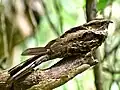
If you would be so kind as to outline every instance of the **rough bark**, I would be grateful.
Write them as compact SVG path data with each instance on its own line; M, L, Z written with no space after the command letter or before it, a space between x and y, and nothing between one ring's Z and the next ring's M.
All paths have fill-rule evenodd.
M27 75L16 81L14 81L12 88L8 87L7 83L6 82L9 76L8 72L6 71L4 71L0 72L0 90L27 90L25 89L34 90L51 90L65 83L74 77L78 74L82 73L84 71L97 63L98 62L94 60L90 57L92 56L85 57L84 55L82 56L76 56L62 59L60 62L49 68L45 70L37 70L33 72L29 75Z

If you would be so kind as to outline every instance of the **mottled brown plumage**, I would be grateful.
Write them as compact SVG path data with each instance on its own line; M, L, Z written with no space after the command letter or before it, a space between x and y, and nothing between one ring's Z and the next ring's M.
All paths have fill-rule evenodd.
M50 59L65 57L71 55L81 54L86 53L90 51L94 48L96 48L102 44L102 43L105 39L107 35L107 31L104 30L107 29L108 25L111 21L107 20L94 20L89 22L85 24L84 24L81 26L76 27L71 29L67 31L61 36L56 39L51 41L44 47L40 47L30 48L26 50L21 54L24 55L45 55L45 54L49 55Z
M107 33L106 29L108 28L109 23L112 23L112 21L108 20L101 19L99 20L94 20L77 27L72 28L64 33L64 34L54 40L50 41L45 47L41 47L29 48L22 53L22 55L35 55L35 56L27 60L22 64L22 63L16 66L9 70L9 74L10 73L12 78L11 78L7 81L11 81L13 79L19 78L25 75L26 74L35 67L45 61L46 61L57 58L62 58L77 55L85 55L90 52L94 50L99 47L102 43L103 41L104 43L106 36L107 38ZM40 59L38 61L38 58L42 58ZM26 67L28 68L25 68ZM23 69L25 70L22 70Z

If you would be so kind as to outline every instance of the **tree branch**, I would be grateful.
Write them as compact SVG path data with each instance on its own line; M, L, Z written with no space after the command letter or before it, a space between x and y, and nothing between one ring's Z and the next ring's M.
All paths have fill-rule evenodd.
M98 1L94 0L86 0L86 10L87 22L88 22L96 18L96 12L97 14L96 6L96 2Z
M14 81L12 88L12 90L27 90L25 89L34 90L51 90L65 83L74 77L78 74L82 73L84 71L94 65L97 64L97 61L93 60L91 57L91 55L86 57L87 56L83 55L81 56L74 56L62 59L60 62L45 70L37 70L33 72L29 75L27 75L23 77L16 81ZM2 71L0 74L0 90L11 90L11 88L9 87L7 87L7 83L6 82L9 76L8 72L6 71Z
M97 12L96 7L97 1L95 0L86 0L86 10L87 22L92 20L96 18L96 14ZM96 90L103 90L102 85L101 72L101 68L100 64L96 65L94 68L94 72L95 82ZM99 52L98 50L95 52L93 53L95 53L94 56L95 59L98 59L98 56L97 56Z

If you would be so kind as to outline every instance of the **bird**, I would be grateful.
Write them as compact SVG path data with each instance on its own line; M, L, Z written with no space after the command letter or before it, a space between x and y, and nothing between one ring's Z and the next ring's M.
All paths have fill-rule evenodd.
M41 47L29 48L24 51L23 52L22 54L23 56L28 55L32 55L34 56L12 68L8 71L10 74L10 78L8 80L9 82L13 80L16 80L29 73L30 72L32 72L35 67L39 65L43 62L53 59L58 58L62 58L77 55L81 55L86 54L93 50L97 49L105 40L107 36L107 32L106 30L108 27L109 23L114 23L110 20L100 19L96 19L89 22L79 26L72 28L67 31L62 35L55 39L49 42L45 47Z
M59 48L64 46L64 44L67 44L68 45L70 40L74 39L75 37L77 40L78 41L82 41L80 40L84 38L84 36L80 38L80 35L83 36L81 35L87 32L86 30L96 30L96 31L101 28L103 29L103 30L108 28L109 23L112 23L112 21L108 20L100 19L96 19L80 26L76 27L73 28L67 31L62 35L56 39L53 40L48 43L45 47L41 47L29 48L24 51L23 51L22 55L41 55L39 54L43 55L47 53L52 53L50 54L54 55L53 53L55 52L56 53L55 49L56 50L60 49ZM92 38L88 38L91 40L92 40Z

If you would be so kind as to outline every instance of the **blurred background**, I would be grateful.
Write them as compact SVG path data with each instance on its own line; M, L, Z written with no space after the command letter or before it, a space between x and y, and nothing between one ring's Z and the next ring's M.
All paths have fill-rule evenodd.
M96 55L100 62L97 66L88 70L87 70L81 74L78 75L74 78L65 84L53 90L120 90L120 54L119 56L120 50L120 0L0 0L0 69L3 70L7 69L16 65L30 57L21 56L22 51L26 49L27 48L39 46L44 46L51 40L56 38L62 34L66 31L75 26L81 25L89 21L89 16L91 15L93 16L91 12L90 13L91 7L96 17L109 19L113 21L114 23L110 25L109 24L108 33L108 37L106 41L99 48ZM45 68L51 65L57 61L55 60L44 63L44 64L41 65L41 68Z

